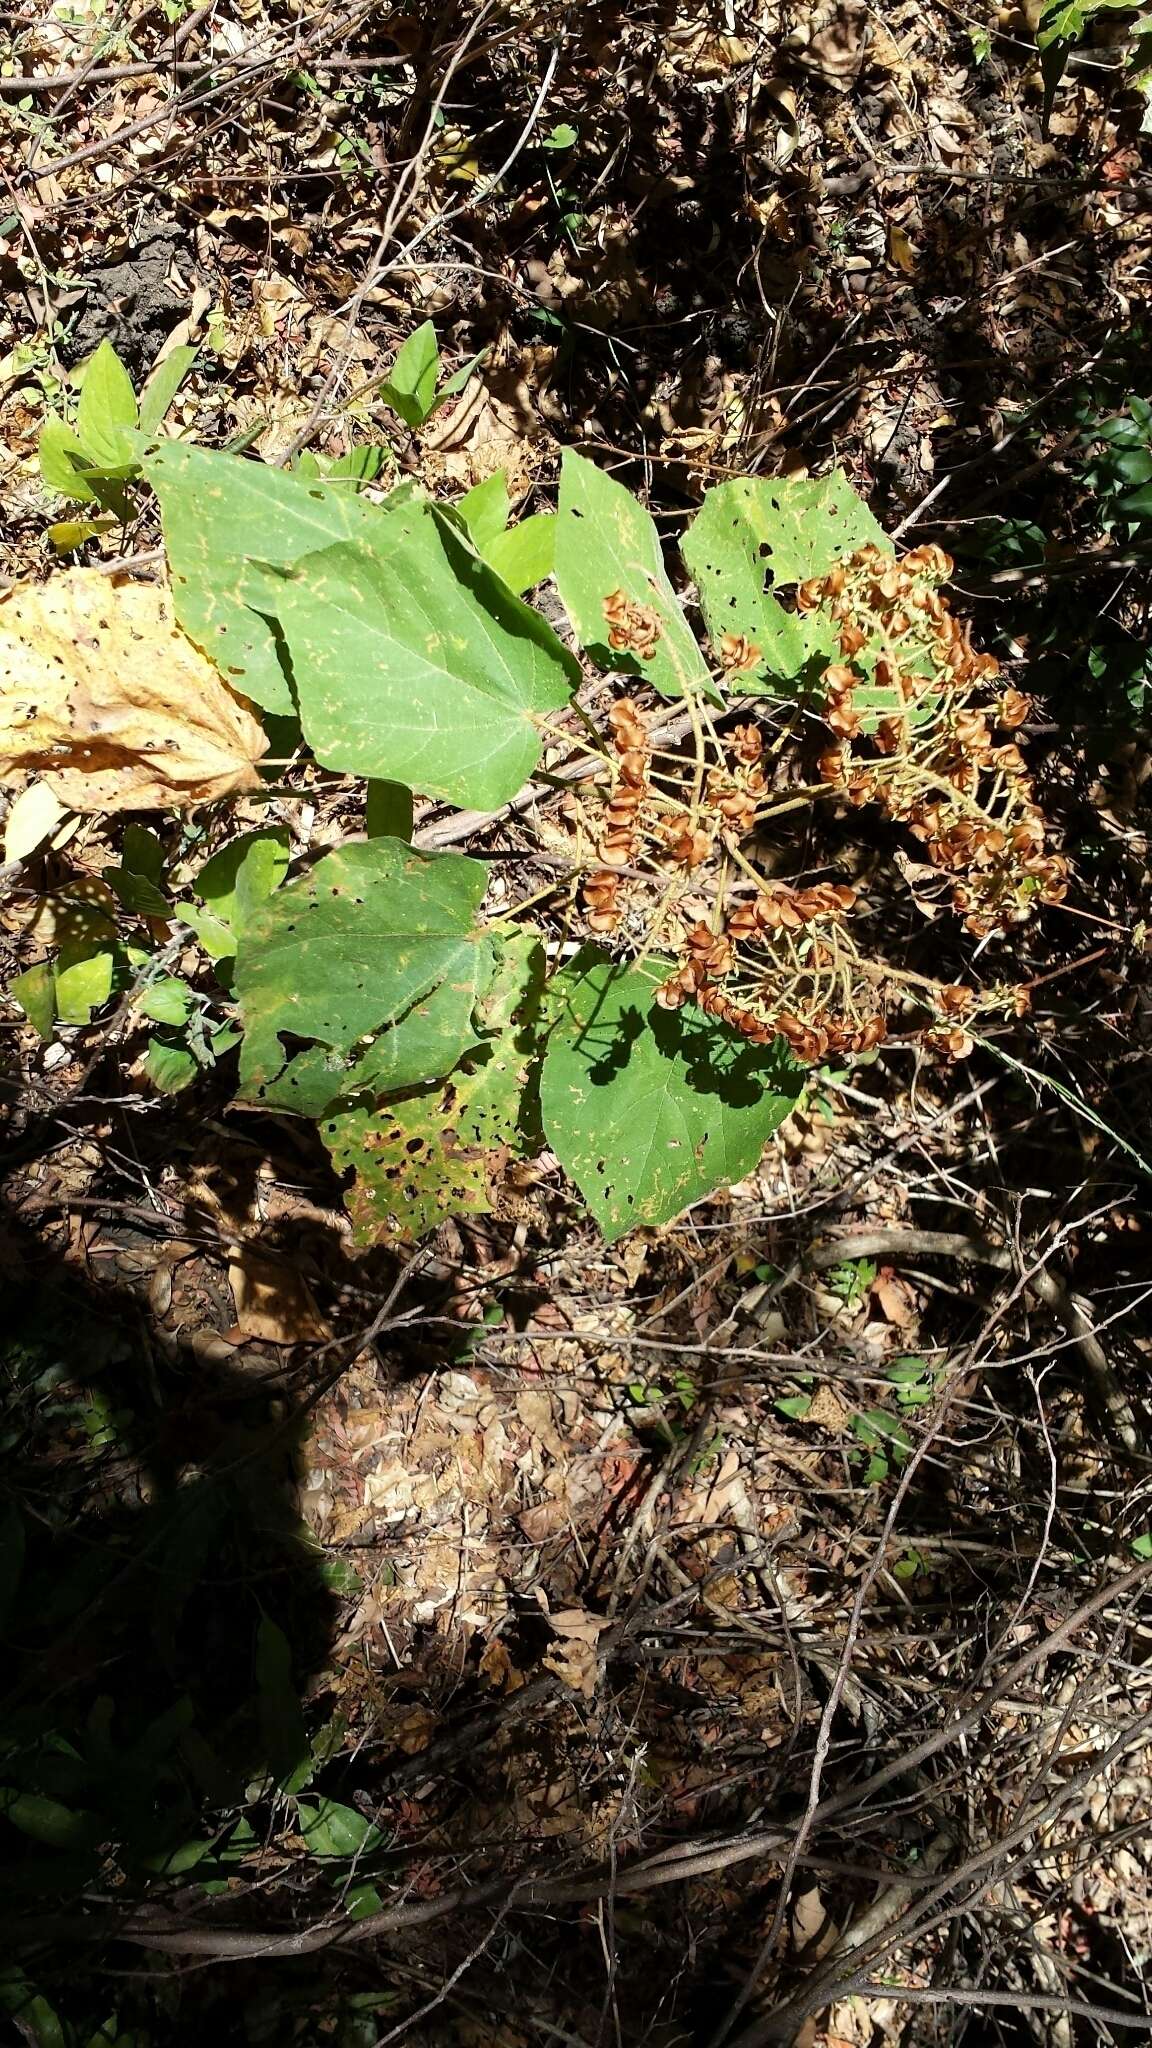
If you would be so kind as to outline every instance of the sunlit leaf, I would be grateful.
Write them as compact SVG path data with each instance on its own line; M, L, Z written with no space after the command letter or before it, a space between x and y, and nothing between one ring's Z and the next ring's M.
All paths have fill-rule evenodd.
M437 990L466 1043L472 1007L493 973L492 941L480 932L477 921L487 882L484 866L461 856L420 854L399 840L383 839L348 846L327 856L254 910L238 941L235 986L245 1025L240 1081L242 1097L317 1115L347 1091L357 1058L387 1060L379 1035L402 1025L405 1061L426 1061L421 1078L443 1071L444 1015L429 1016L425 1008Z
M555 573L560 595L579 640L599 666L644 676L660 693L674 698L693 688L710 688L708 671L665 570L658 534L652 519L632 493L574 450L563 452L558 519L555 535ZM618 592L652 618L656 640L646 657L609 646L610 623L605 606Z
M381 396L410 428L418 429L433 410L440 365L440 355L434 324L427 320L408 337L398 352L386 379L378 387Z
M635 967L622 967L589 946L556 978L549 995L554 1017L543 1068L540 1100L547 1139L610 1241L637 1225L666 1223L687 1206L751 1171L769 1138L791 1111L803 1079L782 1045L756 1048L687 1010L668 1011L655 1004L655 978Z
M536 768L542 747L535 719L566 702L578 671L547 622L508 591L430 502L413 501L387 515L356 545L336 545L309 556L293 575L268 577L263 605L278 617L290 656L304 732L318 759L327 767L398 782L453 802L494 808L514 795Z

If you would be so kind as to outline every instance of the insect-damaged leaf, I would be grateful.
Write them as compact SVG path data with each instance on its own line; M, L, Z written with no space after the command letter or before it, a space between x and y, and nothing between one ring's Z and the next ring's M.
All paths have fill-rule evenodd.
M658 535L650 516L632 494L589 461L569 450L564 452L555 538L555 574L560 596L580 642L601 666L643 675L662 694L674 698L693 688L711 688L708 671L665 571ZM642 653L610 645L611 620L604 607L618 593L650 618L651 637L639 641L651 651Z
M791 681L814 654L832 658L832 626L819 615L803 616L786 610L772 590L826 574L839 560L867 543L888 548L882 531L840 471L826 478L734 479L709 491L683 542L683 555L696 583L709 635L719 655L726 636L743 637L748 664L729 673L732 687L751 690L771 689L771 678Z
M803 1078L780 1041L768 1048L753 1047L688 1010L666 1011L655 1003L655 981L637 968L620 966L589 946L552 983L549 1006L554 1017L541 1076L541 1109L547 1139L610 1242L634 1226L666 1223L686 1206L751 1171L766 1141L791 1111Z
M323 765L365 776L396 781L463 806L496 807L514 795L538 765L541 743L533 718L566 703L579 670L544 619L511 593L431 502L413 500L391 512L356 541L311 554L289 577L268 575L262 603L278 617L290 657L305 736Z
M206 802L259 785L254 765L268 745L260 726L175 623L169 595L154 585L117 583L95 570L73 569L40 586L20 585L0 602L0 777L16 768L39 769L61 803L82 812L177 808Z
M365 1243L392 1236L414 1241L452 1214L487 1212L499 1203L507 1165L540 1146L528 1084L538 1045L540 1000L544 970L544 951L533 932L519 932L499 943L496 979L476 1011L475 1041L446 1080L406 1096L352 1107L325 1120L320 1130L337 1170L354 1169L354 1181L345 1198L355 1237Z
M399 840L380 839L335 851L251 910L237 937L235 988L245 1024L240 1073L241 1098L317 1116L357 1084L357 1060L371 1061L402 1076L397 1085L443 1073L475 1035L471 1022L474 1005L491 980L494 965L492 941L480 933L476 923L487 880L483 865L453 854L421 854Z

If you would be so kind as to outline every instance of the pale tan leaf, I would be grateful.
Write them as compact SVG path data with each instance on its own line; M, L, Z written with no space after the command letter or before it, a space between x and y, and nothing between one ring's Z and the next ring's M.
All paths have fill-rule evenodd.
M81 812L181 808L259 786L254 764L268 747L265 735L250 711L176 625L167 592L152 584L118 583L94 570L75 569L40 585L19 585L0 601L0 779L19 769L40 771L59 802Z
M251 1245L244 1245L236 1251L229 1263L228 1277L236 1308L236 1322L231 1336L276 1344L291 1345L330 1335L327 1327L319 1315L303 1276L284 1258L270 1258Z
M67 815L67 808L42 779L29 784L13 802L7 817L3 845L4 860L8 862L20 861L31 855L55 833Z

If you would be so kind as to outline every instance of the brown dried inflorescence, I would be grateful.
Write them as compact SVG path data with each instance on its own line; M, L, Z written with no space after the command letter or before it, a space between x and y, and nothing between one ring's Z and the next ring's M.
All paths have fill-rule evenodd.
M652 608L629 598L622 590L616 590L604 599L603 610L608 629L608 644L614 651L631 653L641 660L651 660L661 636L660 619Z
M855 805L875 802L922 841L929 861L951 878L951 902L969 930L980 937L1001 934L1026 920L1038 905L1061 902L1067 887L1067 862L1047 849L1045 822L1018 746L996 736L1019 729L1032 709L1027 696L1010 686L993 695L1000 667L993 656L973 650L968 629L953 616L938 587L952 572L951 560L937 547L913 549L900 563L869 546L800 590L799 603L805 611L822 604L836 629L841 657L824 671L824 718L836 742L819 755L820 780ZM867 649L873 661L870 678L856 659Z
M567 801L594 845L596 864L581 885L586 926L597 937L625 932L632 951L670 960L655 1001L670 1012L691 1007L756 1046L782 1039L801 1063L867 1053L885 1040L893 1014L945 1058L965 1057L977 1014L1019 1011L1019 991L939 986L879 965L860 952L851 926L859 908L857 890L842 880L789 883L763 874L756 833L775 808L795 808L796 797L754 717L719 732L705 703L692 711L692 741L682 749L654 749L644 715L630 696L610 707L605 767L587 794ZM1044 826L1013 734L1029 715L1029 699L1009 686L994 690L998 664L974 650L937 589L951 565L941 551L925 547L899 563L868 548L800 592L801 608L824 604L837 632L840 656L824 671L825 713L832 738L819 758L820 783L856 804L875 802L921 837L969 928L982 935L1021 922L1036 901L1057 901L1065 883L1064 862L1046 850ZM604 605L614 645L640 652L653 644L640 608L615 591ZM740 636L727 636L720 658L729 672L754 665L760 652Z

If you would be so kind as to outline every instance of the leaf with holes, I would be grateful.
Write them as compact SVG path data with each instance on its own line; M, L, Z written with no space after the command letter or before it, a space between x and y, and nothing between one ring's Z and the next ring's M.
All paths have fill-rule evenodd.
M683 556L695 580L710 636L718 651L726 635L741 636L758 654L754 662L730 675L732 687L750 690L770 689L772 677L790 682L813 656L832 657L834 642L830 622L785 610L773 590L826 574L838 561L869 542L888 550L885 534L839 470L827 478L735 479L709 491L683 542Z
M460 537L451 520L428 501L410 501L356 541L312 553L289 575L267 576L264 607L276 613L289 651L304 731L318 759L329 768L397 781L451 802L494 808L514 796L536 767L542 750L536 719L567 702L579 670L546 621L513 594Z
M667 1011L655 1004L655 979L634 967L621 967L589 946L553 982L548 1006L554 1019L544 1060L541 1087L542 1119L547 1140L611 1242L634 1226L666 1223L686 1207L750 1172L768 1139L791 1112L803 1078L782 1045L755 1048L688 1010Z
M761 692L796 678L815 652L831 653L831 633L824 620L810 620L786 609L767 588L768 573L755 479L741 479L709 490L684 540L682 553L697 586L701 608L717 658L725 664L725 643L743 639L742 665L729 668L729 685L740 691Z
M354 1170L346 1203L357 1241L373 1242L383 1238L418 1239L451 1214L485 1213L498 1204L508 1163L540 1148L530 1083L538 1045L544 954L537 936L519 931L499 944L496 979L476 1014L481 1037L443 1083L379 1103L355 1105L326 1119L320 1131L337 1171Z
M584 458L567 449L563 457L555 541L555 573L560 596L579 640L599 666L642 676L665 696L676 697L691 689L713 690L707 666L689 628L665 569L658 534L648 513L628 490ZM609 645L611 623L604 606L619 592L651 625L650 652L641 653Z
M483 865L454 854L420 854L399 840L379 839L335 851L252 909L238 936L235 987L245 1026L240 1073L240 1098L317 1116L346 1091L352 1064L388 1027L406 1026L408 1056L427 1076L444 1071L444 1016L430 1023L424 1007L436 991L457 1020L458 1036L466 1042L471 1012L494 972L492 941L479 931L477 922L487 880Z
M289 715L296 709L274 626L266 615L267 573L253 561L289 569L311 552L375 529L412 490L406 484L382 506L371 506L355 492L230 455L205 451L180 442L165 441L144 454L143 471L159 498L177 618L187 634L237 690L267 711Z

